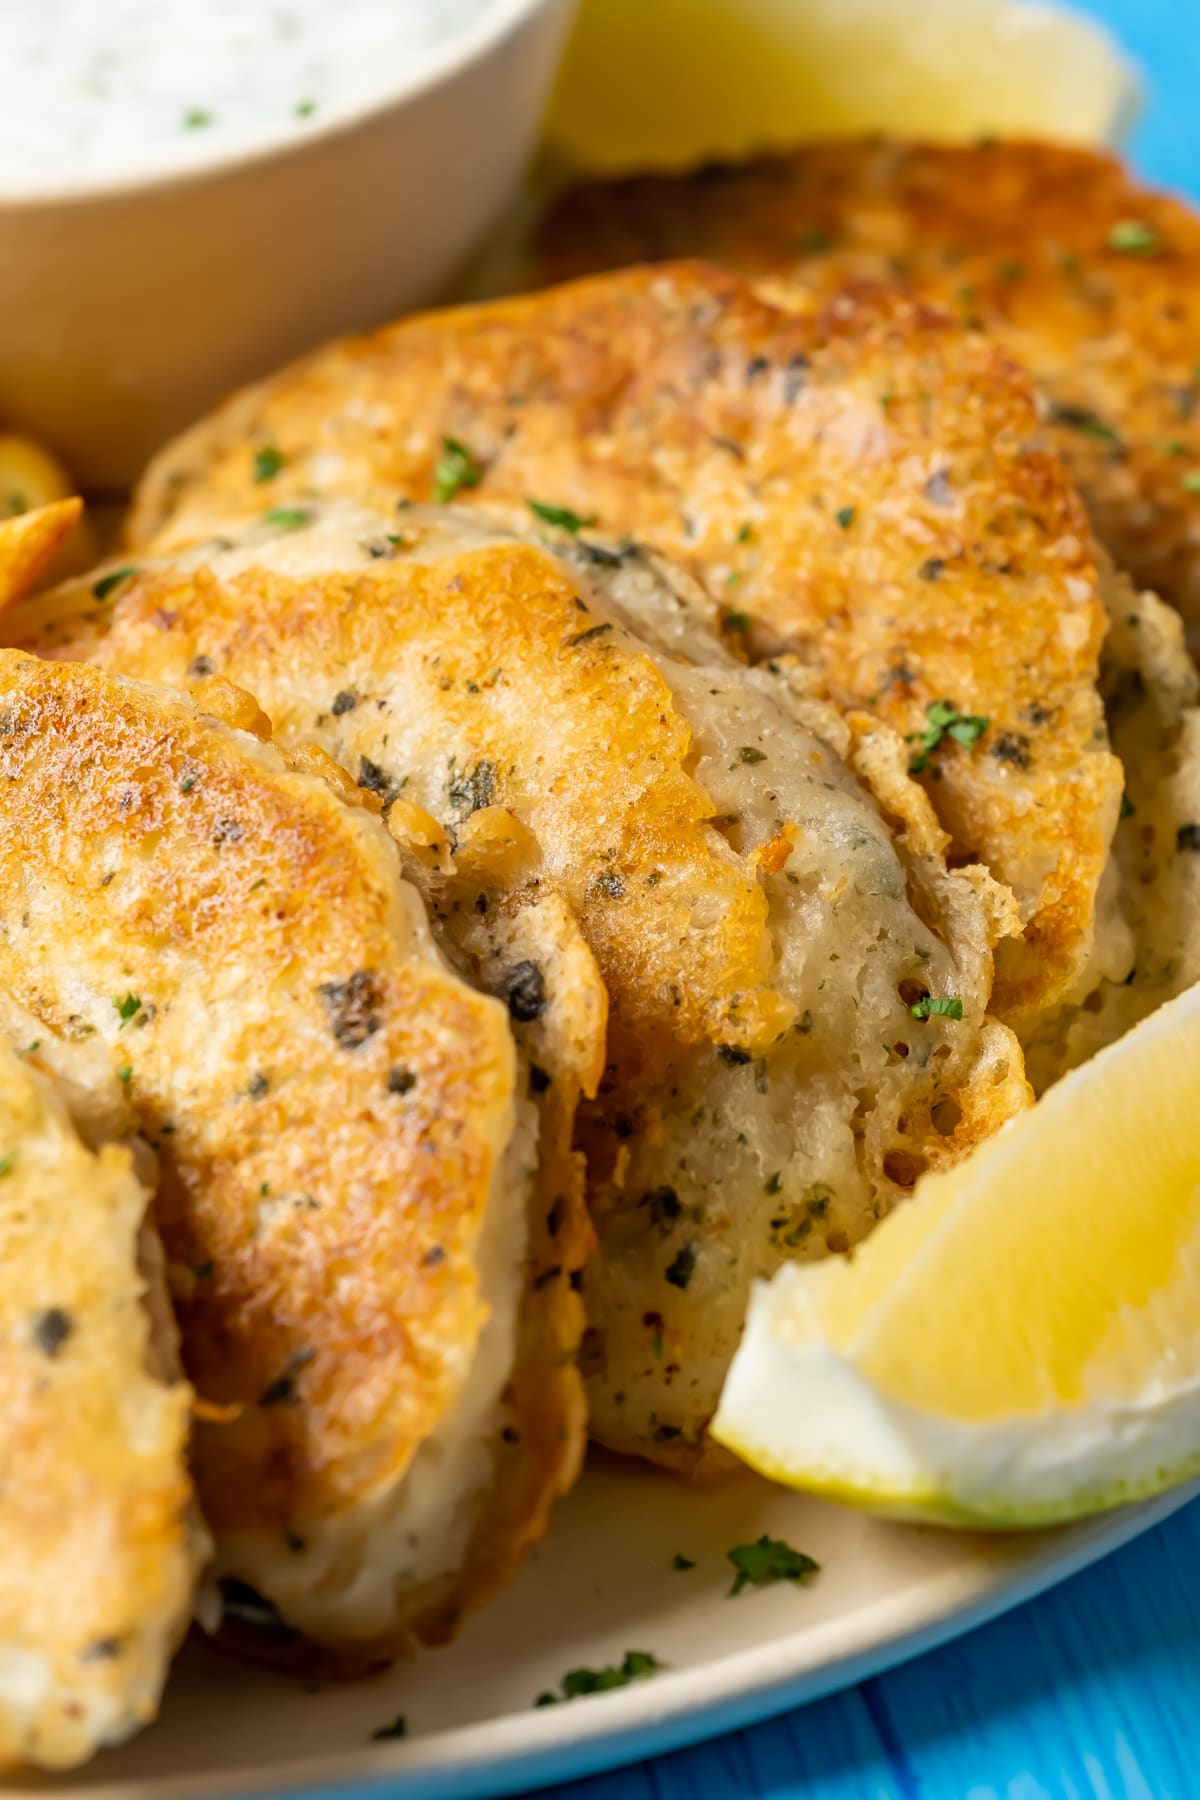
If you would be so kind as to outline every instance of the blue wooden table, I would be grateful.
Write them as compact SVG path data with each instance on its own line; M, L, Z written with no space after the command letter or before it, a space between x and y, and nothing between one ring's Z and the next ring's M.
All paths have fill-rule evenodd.
M553 1800L901 1800L1200 1800L1200 1506L1199 1500L1154 1532L1043 1598L946 1648L838 1696L713 1743L549 1792ZM1107 21L1142 67L1149 88L1146 111L1130 148L1137 166L1154 181L1200 195L1200 0L1093 0L1085 9Z

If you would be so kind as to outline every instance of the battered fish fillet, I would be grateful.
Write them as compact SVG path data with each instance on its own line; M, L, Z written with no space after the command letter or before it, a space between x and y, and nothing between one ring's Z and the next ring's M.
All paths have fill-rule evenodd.
M440 1636L511 1564L576 1464L582 1423L577 1379L562 1351L564 1306L579 1326L578 1302L547 1283L533 1251L536 1141L503 1008L467 988L445 965L383 825L337 769L315 750L290 760L260 736L266 724L253 702L224 683L207 683L204 713L185 695L0 652L0 793L6 850L0 860L0 984L52 1031L104 1044L162 1168L156 1215L169 1258L188 1372L208 1409L196 1431L195 1477L216 1542L215 1572L239 1604L248 1585L346 1668L398 1650L413 1636ZM573 1257L576 1223L565 1208L563 1260ZM271 1653L300 1652L282 1633Z
M629 264L699 254L753 275L785 302L797 282L807 294L830 293L863 276L902 284L992 334L1027 368L1046 402L1049 431L1085 498L1095 530L1119 565L1177 605L1193 630L1200 626L1200 434L1200 216L1182 201L1143 187L1109 154L1047 143L990 141L964 145L838 140L731 166L709 166L686 178L635 179L582 188L563 199L547 228L540 268L545 280Z
M1023 1031L1094 978L1095 902L1120 804L1121 774L1107 747L1096 677L1104 617L1087 520L1060 460L1041 446L1032 391L1006 355L936 311L874 289L849 292L789 317L736 277L696 264L610 276L529 297L421 317L324 351L232 401L165 452L148 476L131 520L136 538L162 526L164 545L215 530L232 511L303 509L317 492L367 493L385 483L419 500L436 491L530 524L527 501L572 513L673 556L722 606L727 624L763 651L795 649L842 707L866 706L906 737L934 732L922 777L960 863L981 860L1016 894L1026 931L998 951L996 1010Z
M81 1141L50 1071L54 1047L28 1037L20 1051L0 1038L0 1325L6 1349L0 1363L0 1764L64 1768L81 1762L102 1745L120 1742L154 1717L172 1652L186 1629L207 1541L196 1515L186 1463L191 1392L178 1378L160 1252L145 1219L149 1194L134 1172L130 1149L111 1143L94 1152ZM121 1120L118 1082L108 1068L109 1095L92 1110Z
M1136 593L1125 579L1107 582L1112 622L1103 657L1103 680L1114 745L1124 765L1126 788L1116 840L1113 872L1131 947L1124 978L1102 980L1081 1004L1064 1008L1045 1023L1027 1049L1030 1075L1039 1092L1200 979L1200 683L1185 646L1180 616L1151 593Z
M311 502L290 530L254 519L196 547L144 560L97 604L93 584L77 583L16 609L7 629L51 655L88 655L117 670L178 684L198 667L254 686L288 746L318 745L385 801L390 825L415 857L437 927L458 951L498 904L487 873L513 842L578 920L611 996L608 1061L598 1096L581 1114L598 1248L585 1273L588 1384L594 1434L614 1447L685 1467L705 1456L705 1428L739 1337L751 1281L789 1260L848 1250L928 1168L956 1159L1028 1101L1020 1050L1010 1031L987 1016L994 937L1020 927L1012 901L979 867L947 872L944 840L897 736L871 718L851 721L806 691L802 670L747 671L712 636L712 605L686 576L625 545L562 534L554 551L488 527L478 515L403 505L383 514L337 501ZM542 965L529 959L503 974L513 1014L535 1020L547 1002Z

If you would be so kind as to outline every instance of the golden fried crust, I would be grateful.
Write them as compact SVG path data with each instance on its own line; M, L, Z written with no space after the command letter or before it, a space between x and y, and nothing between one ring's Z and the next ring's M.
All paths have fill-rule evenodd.
M120 1741L154 1716L172 1651L186 1629L205 1539L197 1527L186 1461L191 1391L158 1377L138 1249L148 1195L133 1174L129 1150L110 1144L96 1154L83 1147L52 1085L7 1044L0 1044L0 1246L4 1272L0 1316L5 1352L0 1362L0 1651L0 1764L75 1765L104 1743Z
M316 739L384 800L414 801L442 823L459 830L482 804L508 809L528 823L598 962L622 1028L644 1043L656 1032L681 1041L769 1042L787 1021L768 986L770 951L762 891L709 821L712 804L686 772L691 737L661 674L620 629L591 613L564 568L536 546L507 542L439 562L390 560L298 581L258 565L224 582L205 567L187 576L151 565L128 579L98 620L85 585L72 589L84 612L72 618L68 590L10 616L9 631L50 654L91 654L104 665L142 678L178 684L197 666L255 686L285 743Z
M92 669L41 663L7 652L0 659L0 751L8 853L0 862L0 980L54 1029L107 1041L142 1130L157 1145L163 1170L157 1215L171 1262L191 1274L179 1306L188 1370L203 1400L234 1408L230 1421L199 1427L196 1468L206 1511L218 1535L264 1531L302 1535L307 1524L343 1515L396 1480L452 1402L482 1323L475 1241L512 1121L513 1052L501 1008L467 989L441 965L382 826L313 777L291 771L277 750L202 717L185 698L118 682Z
M1196 346L1200 345L1200 217L1182 201L1142 188L1110 154L1020 140L956 146L866 141L822 142L744 165L701 170L689 178L633 180L584 188L564 199L546 231L543 269L549 280L664 257L703 255L762 278L783 278L826 293L862 275L906 285L994 335L1025 365L1049 403L1049 430L1083 494L1096 531L1121 566L1177 604L1193 625L1200 623L1200 497L1185 482L1200 460Z
M1072 985L1090 950L1095 893L1119 804L1120 770L1106 751L1095 674L1104 621L1086 517L1059 460L1040 447L1035 405L1026 381L1001 352L933 310L866 287L787 316L735 278L697 264L609 276L517 300L430 315L325 351L236 400L159 459L132 517L138 533L171 516L167 537L209 529L225 510L276 501L275 488L364 490L381 483L425 499L447 435L466 445L483 473L455 499L523 514L529 497L597 518L601 529L642 538L684 563L728 609L734 625L757 621L759 648L790 644L820 671L839 704L868 704L904 734L921 729L929 704L942 699L991 723L971 753L946 740L924 778L961 860L980 858L1017 893L1029 934L1001 960L996 1006L1015 1022L1036 1016ZM255 483L254 453L264 441L277 446L285 463L268 496Z
M50 564L82 512L82 502L75 497L41 507L6 521L0 536L0 608L19 599Z

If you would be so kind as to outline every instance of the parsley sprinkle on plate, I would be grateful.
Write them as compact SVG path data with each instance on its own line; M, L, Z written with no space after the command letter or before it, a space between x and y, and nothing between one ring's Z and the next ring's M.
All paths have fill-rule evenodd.
M663 1666L651 1652L627 1651L620 1665L612 1665L599 1669L581 1668L570 1671L563 1676L560 1692L547 1691L538 1696L535 1705L541 1707L556 1704L579 1697L626 1687L634 1681L648 1678L658 1672Z
M726 1553L736 1572L729 1596L736 1597L748 1586L764 1586L780 1581L804 1584L819 1571L819 1566L814 1559L796 1550L784 1540L772 1538L764 1534L755 1542L737 1546Z

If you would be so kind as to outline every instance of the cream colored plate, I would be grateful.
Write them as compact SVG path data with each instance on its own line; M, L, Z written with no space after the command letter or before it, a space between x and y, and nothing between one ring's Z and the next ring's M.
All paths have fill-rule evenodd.
M143 1737L66 1782L30 1782L2 1788L6 1795L82 1794L94 1800L161 1800L287 1792L368 1792L380 1780L398 1800L520 1792L714 1734L834 1689L957 1633L1062 1578L1167 1515L1189 1492L1068 1530L1004 1540L877 1522L743 1477L716 1491L697 1491L643 1469L596 1457L575 1495L559 1511L550 1537L513 1588L474 1621L455 1646L363 1684L317 1689L232 1665L195 1643L179 1659L161 1721ZM822 1571L811 1587L776 1586L728 1597L731 1574L725 1551L767 1531L818 1558ZM538 1710L532 1702L572 1667L618 1662L628 1649L654 1652L668 1669L627 1689ZM371 1733L404 1712L410 1736L372 1744ZM672 1570L676 1552L696 1561L690 1572Z

